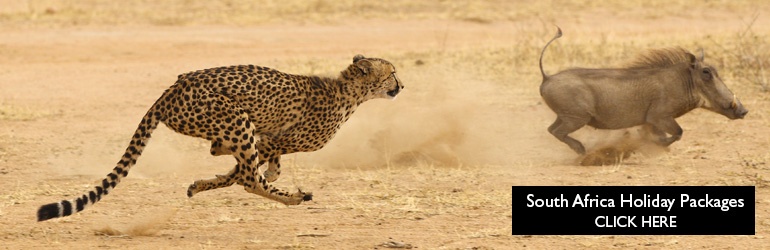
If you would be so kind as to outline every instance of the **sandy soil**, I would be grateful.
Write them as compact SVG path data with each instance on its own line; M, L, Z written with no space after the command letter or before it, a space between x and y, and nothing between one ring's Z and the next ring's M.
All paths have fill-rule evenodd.
M769 248L770 218L768 106L768 95L751 86L733 87L750 111L746 120L732 121L707 111L696 111L679 119L686 135L667 152L655 152L652 157L633 156L620 165L597 167L577 166L576 155L545 132L554 115L540 102L536 64L525 65L526 81L508 85L488 82L460 69L442 68L440 62L417 62L412 57L395 61L407 89L396 101L377 100L364 104L330 145L318 152L285 156L284 173L276 185L288 188L299 187L314 191L315 200L290 208L247 193L237 186L206 192L189 199L184 194L190 182L226 172L232 164L231 158L209 156L206 142L178 135L163 127L158 130L132 173L108 197L78 215L41 223L35 222L35 211L40 205L81 194L108 172L117 161L146 108L183 72L222 65L255 64L286 70L297 69L291 73L333 75L347 65L355 53L378 57L419 51L458 50L475 46L516 47L518 37L549 38L552 30L538 21L480 23L442 20L366 21L337 24L271 24L241 27L225 26L4 26L0 28L0 164L0 249L38 248L205 249L387 249L386 242L400 242L419 249L605 248ZM511 185L757 185L756 236L511 236L511 216L527 216L511 213ZM622 19L608 27L589 17L579 23L563 23L562 27L586 38L595 33L630 39L650 33L649 28L665 26L665 33L677 37L698 37L693 32L722 32L739 29L743 24L740 19L659 18L641 25L638 20ZM611 132L584 130L584 138L596 138ZM323 57L324 66L305 63ZM757 25L759 32L769 32L768 25Z

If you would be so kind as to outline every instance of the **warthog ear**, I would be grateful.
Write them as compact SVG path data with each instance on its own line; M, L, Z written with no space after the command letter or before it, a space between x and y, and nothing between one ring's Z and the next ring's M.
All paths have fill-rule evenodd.
M702 48L698 49L700 50L700 59L698 59L702 62L704 61L705 55L705 50Z
M699 62L697 58L693 54L689 53L686 54L689 59L690 63L690 67L691 69L695 69L697 66Z

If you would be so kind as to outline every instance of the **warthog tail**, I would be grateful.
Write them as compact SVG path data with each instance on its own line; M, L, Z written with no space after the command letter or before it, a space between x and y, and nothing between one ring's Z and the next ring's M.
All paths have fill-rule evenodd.
M553 38L545 45L541 53L539 63L540 70L544 80L548 77L545 73L543 69L542 59L545 51L548 46L555 40L561 37L562 36L562 32L561 30L557 25L557 32Z

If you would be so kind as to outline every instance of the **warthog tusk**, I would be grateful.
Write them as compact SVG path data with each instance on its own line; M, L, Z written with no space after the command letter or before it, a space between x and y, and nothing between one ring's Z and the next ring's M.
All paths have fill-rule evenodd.
M730 107L733 109L735 109L737 106L737 100L736 102L737 98L735 94L733 96L733 100Z

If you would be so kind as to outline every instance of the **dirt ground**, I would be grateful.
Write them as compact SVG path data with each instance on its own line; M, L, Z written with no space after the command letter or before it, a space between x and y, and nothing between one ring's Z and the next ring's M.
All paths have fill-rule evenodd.
M135 249L385 249L398 246L422 249L523 249L638 248L770 249L770 132L770 94L731 71L731 57L717 51L706 56L722 68L723 79L750 111L746 119L733 121L716 114L699 109L678 119L685 132L682 140L673 144L668 152L661 150L634 155L622 163L609 166L578 166L576 154L545 131L556 116L540 101L537 54L554 32L553 23L566 31L547 56L546 71L553 73L567 67L612 65L640 50L664 46L720 50L709 38L726 42L747 28L754 10L760 13L751 29L760 38L770 33L770 8L766 5L675 13L630 12L618 17L612 8L587 8L558 24L551 13L532 19L443 18L429 15L391 19L378 16L343 22L182 23L62 23L57 19L28 20L11 14L25 11L24 6L0 10L0 81L0 249L83 249L106 248ZM207 142L182 136L160 126L129 176L101 201L77 215L45 222L34 221L38 206L82 194L108 173L119 159L143 113L180 73L222 65L257 64L296 74L337 75L357 53L392 60L406 89L395 101L375 100L365 103L326 148L316 152L283 156L283 174L276 186L314 191L314 200L291 208L253 195L236 186L185 197L186 188L192 181L224 173L234 164L230 157L210 157ZM511 236L512 216L527 216L511 212L511 185L756 185L756 236ZM590 148L620 132L584 129L576 133ZM593 48L624 48L602 54ZM43 14L56 15L56 8L42 10Z

